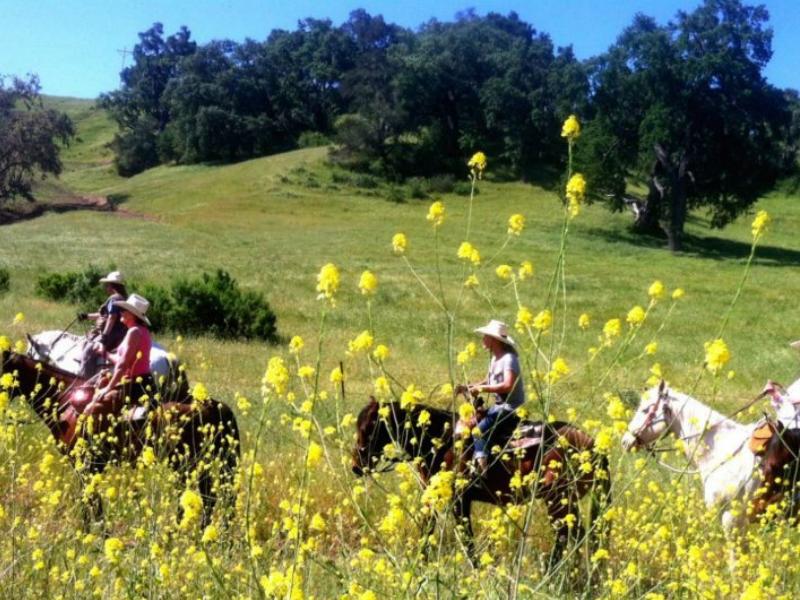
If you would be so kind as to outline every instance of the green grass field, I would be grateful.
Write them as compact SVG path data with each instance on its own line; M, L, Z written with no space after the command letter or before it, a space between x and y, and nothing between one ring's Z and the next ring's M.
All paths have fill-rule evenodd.
M529 184L492 182L490 156L487 178L475 200L471 240L482 254L477 292L462 287L467 272L455 252L463 239L468 198L454 195L397 203L335 181L323 147L222 166L164 166L125 180L114 175L106 145L114 135L110 120L86 102L60 99L55 104L68 111L78 124L78 139L64 154L65 172L59 184L82 195L113 195L121 201L118 213L79 212L45 217L1 228L0 263L11 271L11 291L0 297L0 331L17 340L27 331L58 328L71 321L76 308L39 299L33 294L37 276L46 271L66 271L113 263L131 279L165 285L176 277L224 268L245 288L264 293L276 314L282 339L301 335L312 358L325 303L316 299L316 275L324 263L333 262L341 269L342 281L336 304L326 318L320 371L325 389L329 371L344 360L347 378L346 410L355 411L365 402L374 380L365 360L347 357L348 342L369 325L366 303L356 285L364 268L376 273L380 285L371 306L376 340L391 347L387 368L404 386L413 383L426 392L449 379L445 318L391 247L392 234L403 231L409 238L408 258L424 281L452 305L463 296L455 327L455 351L477 338L470 331L493 317L514 323L517 305L508 283L494 275L496 265L533 261L535 276L520 283L520 300L535 313L546 306L546 289L557 258L563 212L555 192ZM722 231L710 229L703 214L693 214L687 227L686 251L675 257L654 241L636 239L630 232L628 214L613 214L598 206L589 206L571 223L566 257L567 335L560 353L574 371L556 388L551 409L561 418L572 408L580 420L604 415L600 391L643 388L653 362L658 362L675 388L692 389L724 411L732 411L759 391L768 377L788 384L798 376L800 355L787 342L800 338L793 299L800 296L799 198L776 193L763 198L754 208L767 210L774 221L759 246L743 292L722 335L731 350L732 379L701 374L705 342L714 339L742 277L750 246L752 212ZM202 381L215 397L232 403L236 392L258 399L267 361L276 354L289 358L287 345L221 341L203 337L161 341L180 350L192 381ZM679 287L687 291L657 339L656 356L639 356L665 316L668 300L657 306L629 350L600 389L595 387L598 371L585 368L588 355L607 319L625 316L634 305L648 306L647 287L658 278L671 290ZM296 454L288 433L275 425L275 435L266 435L262 448L266 460ZM437 253L432 226L424 217L432 200L443 200L448 213L438 239L441 289L435 268ZM507 218L517 212L527 218L526 229L492 260L506 238ZM251 443L257 425L253 413L240 419ZM470 379L483 377L483 358L468 365ZM577 329L578 316L585 311L593 320L588 332ZM274 425L284 409L274 405L268 411ZM321 407L320 419L331 422L333 409ZM25 312L24 323L12 325L15 313ZM556 331L565 313L558 307Z

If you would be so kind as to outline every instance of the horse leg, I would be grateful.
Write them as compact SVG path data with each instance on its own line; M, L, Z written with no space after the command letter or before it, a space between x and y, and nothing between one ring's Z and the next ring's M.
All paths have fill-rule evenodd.
M457 527L463 527L465 549L466 547L467 557L473 566L475 566L475 553L474 534L471 522L471 499L462 495L456 501L453 508Z
M583 529L579 520L577 497L573 491L566 491L562 490L549 493L545 496L545 500L549 519L555 531L555 541L549 557L549 566L552 568L562 560L565 549L570 542L580 540L583 536Z

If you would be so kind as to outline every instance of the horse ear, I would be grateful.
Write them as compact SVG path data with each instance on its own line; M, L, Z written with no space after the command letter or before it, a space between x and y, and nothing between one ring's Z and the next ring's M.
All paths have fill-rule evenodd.
M660 380L659 387L659 396L663 395L665 391L667 386L666 382L663 378Z
M372 395L369 396L369 401L368 406L371 407L372 407L377 405L377 401L375 397Z

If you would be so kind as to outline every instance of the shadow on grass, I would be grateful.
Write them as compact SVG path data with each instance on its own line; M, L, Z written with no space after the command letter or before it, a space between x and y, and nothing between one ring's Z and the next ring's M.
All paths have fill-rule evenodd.
M749 255L751 247L749 243L712 236L699 236L686 233L684 237L683 249L680 255L695 256L715 260L746 260ZM667 250L665 238L638 234L629 229L617 230L608 230L597 228L589 229L587 234L602 238L611 243L620 243L643 248L651 248ZM792 250L782 247L758 244L753 262L763 266L786 267L793 267L800 266L800 251Z

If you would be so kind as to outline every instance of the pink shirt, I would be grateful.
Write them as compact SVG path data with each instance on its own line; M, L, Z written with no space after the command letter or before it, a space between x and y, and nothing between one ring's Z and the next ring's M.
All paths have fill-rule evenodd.
M125 377L131 380L150 373L150 353L152 342L149 330L145 327L140 325L136 325L129 329L120 345L117 347L113 361L115 364L120 365L129 351L132 351L133 359L133 363L122 373ZM130 348L131 340L133 331L138 331L139 335L139 341L136 348Z

